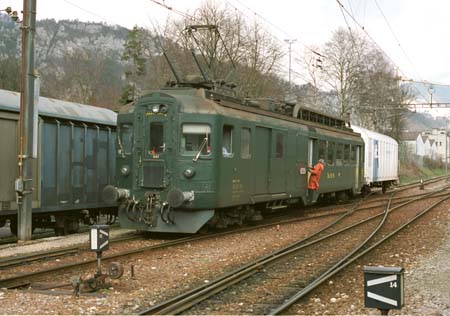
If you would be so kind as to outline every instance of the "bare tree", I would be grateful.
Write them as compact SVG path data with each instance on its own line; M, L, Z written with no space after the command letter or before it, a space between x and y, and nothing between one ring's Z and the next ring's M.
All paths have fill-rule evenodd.
M115 77L115 68L118 67L118 63L109 57L94 51L87 49L78 48L67 52L59 59L41 70L43 79L41 90L43 95L50 97L68 100L70 101L105 107L114 107L117 103L122 85L121 78Z
M342 117L347 117L353 114L355 102L354 102L359 80L360 80L362 64L366 49L366 43L364 39L356 33L342 28L340 28L334 32L331 40L324 45L324 53L325 57L323 63L324 80L337 94L339 105L339 115Z

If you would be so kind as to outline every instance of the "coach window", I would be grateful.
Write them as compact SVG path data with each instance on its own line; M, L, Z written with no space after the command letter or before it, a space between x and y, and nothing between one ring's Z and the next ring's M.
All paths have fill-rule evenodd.
M244 159L251 159L251 154L250 150L251 146L251 130L248 128L242 128L241 131L241 158Z
M159 153L163 152L165 148L164 143L164 134L163 123L159 122L152 122L150 125L150 135L149 139L150 139L149 149L151 153Z
M206 124L183 124L182 129L181 145L181 149L182 153L195 155L199 152L204 155L210 155L210 147L211 141L210 137L211 131L211 127Z
M328 141L327 152L327 164L329 165L333 165L334 163L334 158L335 144L336 143Z
M336 165L338 166L342 166L343 164L343 144L338 143L336 149Z
M350 154L350 146L349 144L345 144L344 147L344 165L348 165L349 164Z
M326 151L326 141L322 140L319 140L318 147L318 158L321 159L325 159Z
M284 154L284 137L282 133L277 133L276 136L276 144L275 157L278 158L283 158Z
M133 134L132 125L130 124L121 124L119 127L119 131L118 146L119 154L128 154L128 155L132 153L133 138Z
M224 125L223 127L222 140L222 151L223 157L230 158L234 157L233 156L233 141L232 137L233 131L233 127L229 125Z

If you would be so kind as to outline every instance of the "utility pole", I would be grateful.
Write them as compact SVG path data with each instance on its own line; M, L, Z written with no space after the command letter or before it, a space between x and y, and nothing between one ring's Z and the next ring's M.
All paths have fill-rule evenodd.
M430 95L430 109L432 108L433 102L433 98L434 88L431 84L431 87L430 85L428 91Z
M18 157L19 175L19 179L16 180L15 189L17 193L18 211L18 239L22 241L26 241L31 239L32 229L32 204L33 182L32 176L33 170L33 158L35 158L37 148L34 143L35 139L34 135L37 131L36 127L37 121L37 107L35 110L35 102L34 98L35 88L35 77L36 77L34 56L35 52L36 12L36 0L23 0L23 7L22 36L22 64L21 87L20 110L20 147L20 152Z
M289 94L290 96L292 92L291 85L291 48L292 44L296 42L296 39L286 39L284 40L289 46L289 67L288 71L289 81Z

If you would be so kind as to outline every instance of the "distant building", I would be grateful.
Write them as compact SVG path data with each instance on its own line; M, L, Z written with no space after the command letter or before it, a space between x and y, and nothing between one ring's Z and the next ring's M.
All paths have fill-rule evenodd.
M399 140L399 145L404 154L408 156L416 154L416 147L417 137L419 133L420 132L411 132L407 131L405 132L401 132L399 137L400 141Z
M440 160L445 162L446 152L447 151L448 152L449 151L450 141L448 134L446 140L446 130L442 129L433 129L432 131L428 131L420 133L424 136L428 137L428 139L433 140L435 144L435 158L433 159L440 159Z
M402 132L400 135L400 147L402 151L401 156L405 158L410 157L414 155L421 160L424 157L445 162L445 153L450 151L450 137L447 135L447 146L446 143L445 130L433 129L432 131L418 132Z
M427 156L430 151L430 145L428 137L420 134L419 133L416 139L416 155L424 157Z

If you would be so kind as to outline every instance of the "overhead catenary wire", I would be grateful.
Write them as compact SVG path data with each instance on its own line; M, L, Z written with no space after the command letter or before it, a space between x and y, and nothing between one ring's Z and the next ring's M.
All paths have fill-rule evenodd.
M367 31L345 7L340 1L341 0L336 0L342 12L345 12L354 22L366 35L376 46L390 61L399 71L403 73L403 77L407 77L406 76L401 69L389 55L381 47L375 40ZM422 93L421 91L416 89L419 93L425 99L427 99Z
M285 35L286 35L287 38L292 39L294 38L294 36L281 28L260 14L250 8L241 1L239 0L232 0L235 1L259 18L275 28ZM295 39L308 50L317 55L322 57L326 57L324 55L319 52L315 49L312 48L306 44L301 40L297 38ZM246 14L232 4L227 0L227 2L237 10L242 13Z
M64 0L66 3L82 11L98 18L113 25L119 25L119 23L112 21L102 16L95 12L89 10L82 7L77 4L67 0Z
M421 81L422 79L423 81L422 77L415 66L411 60L403 47L400 42L392 27L382 9L377 0L374 0L375 3L382 16L388 27L393 36L401 50L410 64L411 65Z

